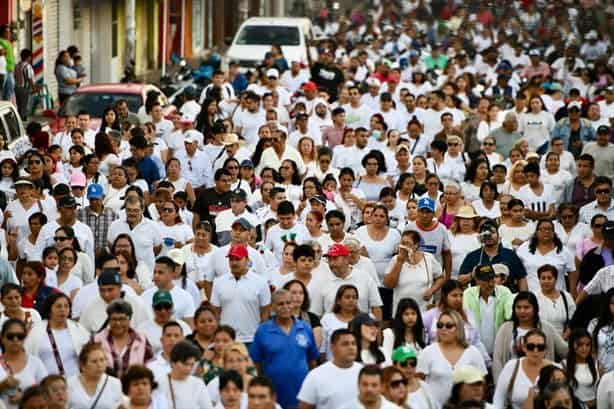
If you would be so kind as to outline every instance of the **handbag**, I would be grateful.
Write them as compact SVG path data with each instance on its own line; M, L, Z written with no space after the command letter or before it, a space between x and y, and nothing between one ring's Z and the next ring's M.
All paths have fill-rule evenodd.
M516 362L513 373L507 388L505 403L504 408L507 409L512 409L513 407L512 400L512 396L514 385L515 380L519 369L520 363L520 359L517 359Z

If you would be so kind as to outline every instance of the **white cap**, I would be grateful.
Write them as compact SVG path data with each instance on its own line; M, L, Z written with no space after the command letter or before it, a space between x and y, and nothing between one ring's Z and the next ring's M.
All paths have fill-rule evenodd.
M594 30L590 30L586 35L585 39L597 39L598 37L597 32Z
M184 143L198 143L199 139L197 135L198 135L198 131L196 130L189 130L184 133Z
M275 68L271 68L267 70L266 73L267 78L270 77L280 78L279 77L279 73L277 69Z
M530 56L540 56L541 54L539 50L537 49L531 49L528 54Z
M377 78L373 77L368 77L370 78L367 78L366 82L369 87L381 87L381 83Z

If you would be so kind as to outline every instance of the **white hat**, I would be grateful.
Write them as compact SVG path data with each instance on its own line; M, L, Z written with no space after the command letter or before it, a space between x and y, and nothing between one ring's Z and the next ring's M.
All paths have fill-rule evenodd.
M189 130L184 133L184 143L198 143L199 139L197 136L198 135L198 131L194 130Z
M267 70L266 73L267 78L270 77L280 78L279 77L279 71L275 68L271 68Z
M590 30L586 35L586 37L585 37L587 40L592 39L597 39L598 37L597 32L594 30Z
M495 270L495 275L502 275L509 276L510 273L509 268L507 265L499 263L492 265L494 272Z
M367 78L366 82L369 87L381 87L381 83L377 78L373 77L368 77L370 78Z
M537 49L531 49L528 54L530 56L541 56L541 54L539 50Z
M472 384L480 382L484 382L484 374L477 368L473 366L469 365L463 365L455 368L453 372L452 377L453 384L457 384L461 383L468 384Z

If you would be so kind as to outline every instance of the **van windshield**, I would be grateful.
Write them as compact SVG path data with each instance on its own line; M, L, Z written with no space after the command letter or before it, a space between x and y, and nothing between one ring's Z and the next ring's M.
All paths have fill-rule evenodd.
M278 44L282 46L296 46L300 45L300 36L298 27L286 26L247 25L243 28L240 33L236 42L237 45L265 45L269 46L273 44Z

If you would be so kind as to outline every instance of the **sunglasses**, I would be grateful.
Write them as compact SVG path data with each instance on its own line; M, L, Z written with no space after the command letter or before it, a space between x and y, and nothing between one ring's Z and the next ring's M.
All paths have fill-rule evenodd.
M438 322L437 324L437 328L439 329L443 329L443 328L447 329L451 329L456 327L456 324L452 323L446 323Z
M408 383L407 379L403 378L403 379L392 380L390 383L391 388L397 388L401 386L402 385L407 386L408 384Z
M24 333L7 333L5 336L8 340L12 341L19 340L17 341L22 341L26 338L26 334Z
M29 160L29 163L34 164L38 164L38 165L42 164L42 161L40 160Z
M54 236L54 241L61 241L61 242L70 240L72 238L65 236L56 236L55 238Z
M593 225L594 228L598 228L599 229L603 227L603 224L598 223Z
M448 146L457 146L460 144L456 143L448 143Z
M414 359L408 359L402 362L398 362L399 365L404 368L409 366L414 367L418 366L417 365L417 361Z
M160 303L153 307L155 311L156 310L169 310L173 308L173 305L169 303Z
M536 351L542 352L546 350L546 344L543 343L539 344L531 343L527 343L525 346L528 351L533 351L538 350Z
M608 189L598 189L594 191L596 192L594 193L599 194L609 194L612 192Z
M488 146L492 146L495 144L491 142L484 142L483 145Z
M166 213L172 213L176 210L173 208L163 208L162 211Z

